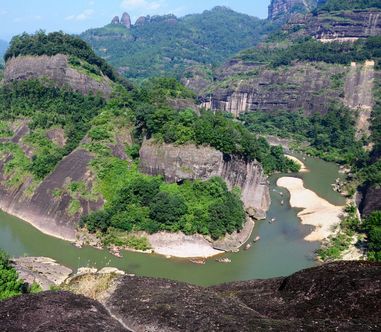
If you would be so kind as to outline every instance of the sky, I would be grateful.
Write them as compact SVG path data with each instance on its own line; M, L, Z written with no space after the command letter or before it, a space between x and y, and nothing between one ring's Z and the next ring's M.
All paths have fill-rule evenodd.
M217 6L226 6L236 11L258 17L263 18L267 18L267 10L270 0L0 0L0 38L9 41L12 36L25 32L31 33L36 31L42 29L48 32L61 30L68 33L80 33L90 28L101 27L109 23L114 16L121 16L125 10L131 15L133 23L139 16L152 15L157 15L173 13L177 16L182 16L193 13L199 13Z

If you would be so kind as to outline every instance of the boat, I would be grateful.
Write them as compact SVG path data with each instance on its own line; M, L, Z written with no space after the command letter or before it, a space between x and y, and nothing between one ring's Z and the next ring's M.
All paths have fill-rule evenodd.
M222 263L231 263L231 260L229 258L225 257L224 258L220 258L216 260L217 262Z
M256 242L260 240L260 236L256 236L256 237L253 242Z
M205 259L199 258L201 259L194 258L196 259L190 259L189 261L192 263L202 265L206 263Z
M250 243L246 244L245 249L245 250L249 250L251 248L251 244Z

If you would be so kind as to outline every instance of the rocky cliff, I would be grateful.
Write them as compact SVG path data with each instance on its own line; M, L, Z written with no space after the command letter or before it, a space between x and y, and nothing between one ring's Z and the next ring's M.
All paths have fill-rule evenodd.
M348 69L343 66L320 63L297 63L290 66L274 69L254 66L241 61L230 63L220 70L219 76L222 82L217 84L210 94L205 94L203 106L216 110L220 110L231 113L236 117L242 113L260 110L269 112L279 110L299 111L301 108L307 114L324 113L332 101L341 99L343 92L343 88L335 85L335 80L346 75Z
M299 34L303 32L303 34L311 36L323 42L342 41L353 41L371 36L381 35L381 10L373 9L368 9L366 10L338 11L339 12L319 12L315 15L310 14L303 16L299 15L292 18L284 28L287 31L298 31Z
M140 170L145 173L152 175L162 175L167 181L174 182L179 182L189 179L198 179L205 180L214 176L220 176L225 180L229 188L239 187L241 191L242 200L247 210L254 209L259 216L263 216L263 213L268 210L270 203L269 191L266 178L260 164L256 162L247 162L237 157L224 155L220 152L210 147L199 147L190 144L183 146L177 146L170 144L156 144L152 141L147 140L143 143L140 153Z
M354 262L339 262L301 271L289 277L264 280L256 280L232 283L214 287L205 288L168 280L126 276L115 277L104 297L104 283L100 302L66 292L45 292L37 294L24 295L2 302L0 308L0 329L6 331L162 331L170 332L183 331L378 331L381 327L381 320L378 314L381 309L381 265L376 263ZM91 288L88 281L95 278L84 278L83 282Z
M289 17L292 13L303 12L311 11L317 4L316 0L272 0L268 10L268 19L273 20L280 19Z
M95 94L99 93L108 98L112 93L111 82L106 76L98 76L94 78L73 68L69 64L68 57L65 55L59 54L54 56L48 56L44 55L40 56L17 56L19 57L9 59L6 64L4 75L4 81L7 83L18 80L22 80L42 78L47 78L54 82L59 87L67 86L76 91L78 91L84 94L94 93Z

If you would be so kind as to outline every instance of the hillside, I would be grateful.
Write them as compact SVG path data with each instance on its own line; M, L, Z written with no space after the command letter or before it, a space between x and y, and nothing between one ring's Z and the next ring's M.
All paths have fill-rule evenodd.
M82 235L107 245L115 245L146 249L150 248L149 236L159 231L174 232L181 231L187 235L202 234L200 240L211 248L211 243L229 234L239 237L236 232L252 224L251 217L262 218L269 206L268 187L265 182L265 175L277 171L298 170L297 166L283 156L282 148L270 147L264 139L259 139L241 125L222 115L195 111L195 94L173 79L152 79L137 88L121 79L105 61L96 56L86 44L78 38L60 33L46 34L39 32L34 35L24 34L14 38L6 54L5 83L0 89L1 144L0 149L0 206L3 210L27 220L41 230L64 239L77 240ZM161 149L173 152L163 156ZM77 234L78 225L83 229Z
M98 54L104 58L128 78L144 78L158 76L177 76L183 73L184 69L189 66L198 64L217 65L222 63L231 56L241 50L255 45L278 26L269 22L235 12L225 7L217 7L209 11L179 18L172 15L147 17L142 17L133 25L120 23L118 18L114 19L112 23L102 28L88 30L81 34L81 38L88 42Z
M280 138L288 142L286 146L329 160L350 166L351 170L346 181L338 190L357 203L364 218L364 226L355 218L341 226L345 235L336 240L332 253L339 257L339 246L347 247L353 232L367 233L371 227L374 232L371 238L376 242L380 222L377 211L381 209L380 172L380 142L381 24L381 11L374 2L354 1L341 6L336 1L326 1L320 3L312 12L292 15L279 32L274 33L255 48L241 52L207 76L198 71L191 72L181 79L183 83L198 92L203 106L214 111L227 112L244 123L249 130L263 135L278 143ZM379 257L380 249L378 245L371 245L374 249L375 257Z

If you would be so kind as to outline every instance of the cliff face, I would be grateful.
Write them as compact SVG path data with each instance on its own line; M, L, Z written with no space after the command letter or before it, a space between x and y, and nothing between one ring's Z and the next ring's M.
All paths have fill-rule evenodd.
M356 138L359 138L370 135L370 120L374 104L373 92L375 75L374 65L374 61L367 61L362 65L353 62L347 76L344 88L345 93L344 100L345 105L350 108L358 111L357 128Z
M316 5L316 0L272 0L268 12L268 17L270 20L274 20L287 17L293 13L298 12L304 12L312 10Z
M68 212L71 201L70 196L65 193L59 197L54 197L53 190L64 188L68 181L84 181L88 180L87 166L92 157L84 150L76 150L63 159L52 173L40 183L36 189L32 188L33 184L30 179L17 188L9 188L0 184L0 209L10 214L14 215L31 223L31 224L49 234L69 240L75 241L75 231L80 214L88 212L102 206L102 201L93 202L89 201L81 200L81 207L78 212L72 214ZM3 173L3 161L0 161L0 180L5 180ZM31 196L27 194L29 189L34 191Z
M303 16L296 16L292 18L285 27L285 30L289 31L296 30L304 30L304 34L306 34L324 42L339 41L354 41L358 39L379 35L381 34L381 10L373 9L363 10L344 11L325 13L327 12L320 12L314 16L310 14Z
M6 331L154 331L162 332L191 331L378 331L381 327L381 320L378 314L381 309L381 265L376 263L356 262L337 262L305 270L286 278L247 281L227 284L215 287L205 288L173 281L140 277L122 276L115 280L107 296L102 299L102 303L65 292L47 292L21 296L2 302L0 308L0 329Z
M254 208L259 214L268 210L270 202L268 185L260 164L256 162L247 162L236 157L225 156L220 152L210 147L197 147L194 145L176 146L169 144L156 144L150 141L145 141L140 151L140 170L146 174L155 175L162 175L167 181L176 182L189 179L198 179L205 180L215 176L220 176L225 180L229 188L239 187L241 189L242 199L246 209Z
M334 86L334 77L343 76L347 70L344 66L319 63L298 63L291 66L276 69L256 68L243 63L234 63L231 68L229 64L221 70L221 78L226 80L231 83L225 88L223 83L214 90L211 95L206 95L204 106L215 110L220 110L232 113L236 118L242 113L260 110L269 112L279 110L297 111L302 108L306 114L323 113L332 101L340 99L343 91ZM247 74L247 78L230 82L229 77L233 71L237 73Z
M94 79L85 74L84 74L69 66L68 59L66 55L59 54L54 56L21 56L9 59L6 64L4 75L4 79L5 83L20 80L24 80L42 78L47 78L51 80L60 87L68 86L74 90L88 95L91 92L95 94L99 93L105 97L109 97L112 91L111 86L111 82L107 77L103 76L98 79Z
M60 161L54 171L38 184L29 177L20 185L16 187L11 187L6 184L9 178L4 171L4 164L13 157L9 154L0 159L0 209L10 214L14 215L31 223L31 224L49 234L69 240L75 240L75 231L80 215L99 208L103 205L102 199L91 201L92 200L79 199L80 207L75 213L70 213L70 205L72 201L71 197L64 189L70 182L77 181L83 181L90 189L92 185L92 180L88 165L92 158L90 154L86 151L81 149L77 149ZM8 140L3 140L0 142L4 143L8 141L17 144L23 149L27 156L31 157L33 153L22 141L23 137L29 133L29 128L24 121L15 131L15 135ZM55 190L63 191L59 196L53 194Z

